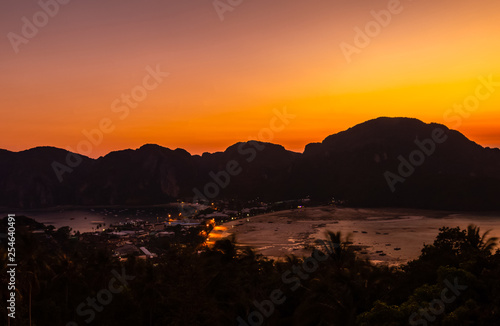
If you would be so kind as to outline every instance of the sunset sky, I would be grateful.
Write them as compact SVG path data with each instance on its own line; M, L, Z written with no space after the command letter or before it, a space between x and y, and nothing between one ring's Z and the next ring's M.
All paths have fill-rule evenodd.
M307 143L321 141L327 136L378 116L414 117L427 122L443 123L460 131L483 146L500 147L500 2L491 0L455 1L404 0L396 7L398 1L360 0L244 0L230 11L217 12L212 0L79 1L73 0L56 8L51 4L52 18L42 12L38 1L9 1L0 4L0 29L2 33L0 57L0 148L17 151L39 146L54 146L77 151L78 144L86 139L82 131L98 128L103 119L111 123L113 131L103 134L102 142L94 146L87 155L95 158L114 150L139 147L148 142L171 148L183 148L194 154L223 150L237 141L256 139L259 131L269 127L275 111L285 109L296 116L283 130L274 133L272 142L284 145L287 149L302 152ZM124 116L112 108L114 102L141 86L148 73L147 67L170 73ZM377 26L372 13L397 8L380 31L372 29L369 44L346 58L341 45L355 46L356 27ZM476 109L461 116L454 106L475 102L478 87L482 87ZM23 25L35 20L37 31ZM495 81L487 88L479 79ZM56 0L41 0L53 4Z

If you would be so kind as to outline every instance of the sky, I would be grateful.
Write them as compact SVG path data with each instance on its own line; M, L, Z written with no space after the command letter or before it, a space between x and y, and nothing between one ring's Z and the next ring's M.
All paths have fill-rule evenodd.
M500 147L500 16L500 2L489 0L468 1L380 0L219 0L143 0L84 0L5 0L0 5L0 138L0 148L19 151L38 146L56 146L95 158L113 151L152 143L171 148L184 148L193 154L220 151L237 142L254 139L281 144L290 150L302 152L306 144L321 141L327 136L380 116L417 118L425 122L443 123L483 146Z

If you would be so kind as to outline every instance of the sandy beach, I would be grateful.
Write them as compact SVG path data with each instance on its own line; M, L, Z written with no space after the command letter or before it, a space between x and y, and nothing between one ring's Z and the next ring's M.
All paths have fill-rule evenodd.
M490 236L500 237L500 213L461 213L440 211L386 208L368 209L338 208L330 206L288 210L256 216L229 222L224 224L225 228L218 231L214 231L213 236L219 238L234 235L238 246L250 246L258 253L273 259L281 259L287 255L306 256L310 254L310 249L305 248L312 245L318 239L326 239L326 231L341 231L344 236L349 235L354 245L362 247L358 252L360 256L378 263L400 264L416 258L425 244L431 244L439 232L439 228L444 226L465 228L471 223L479 226L483 232L492 229Z

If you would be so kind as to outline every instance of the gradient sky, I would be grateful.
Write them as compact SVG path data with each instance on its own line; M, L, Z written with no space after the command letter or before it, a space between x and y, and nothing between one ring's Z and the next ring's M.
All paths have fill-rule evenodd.
M491 0L453 1L401 0L402 12L392 16L391 22L348 62L339 46L344 42L354 45L355 27L363 28L374 19L370 12L387 9L389 1L367 0L244 0L220 20L211 0L159 1L73 0L59 8L59 12L15 53L8 35L12 33L22 36L23 16L31 21L40 8L37 1L7 0L0 5L0 29L3 36L0 42L0 148L16 151L47 145L74 150L84 138L82 131L97 128L103 118L111 119L115 131L104 135L102 143L93 147L88 156L98 157L114 150L138 147L146 143L154 143L171 148L182 147L193 153L223 150L235 142L256 138L260 130L269 126L274 110L285 108L297 117L282 131L275 133L272 142L282 144L288 149L301 152L307 143L321 141L327 136L367 120L381 116L417 117L425 122L439 122L455 128L483 146L500 147L500 86L467 117L460 117L452 108L474 94L481 75L500 82L500 2ZM157 67L171 74L123 119L111 109L112 102L142 83L147 66Z

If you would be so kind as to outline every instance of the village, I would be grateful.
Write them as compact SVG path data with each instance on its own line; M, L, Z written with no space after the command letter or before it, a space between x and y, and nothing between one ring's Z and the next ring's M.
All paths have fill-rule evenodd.
M180 250L184 249L201 251L206 248L210 248L219 240L229 236L228 228L224 223L239 220L244 220L257 215L293 208L302 208L308 199L270 203L256 202L247 202L245 207L241 203L235 205L225 201L214 202L207 205L196 204L189 218L180 213L174 214L173 212L152 218L146 214L146 210L139 210L148 218L141 218L140 214L136 214L134 218L126 217L123 221L107 225L102 221L92 221L96 225L92 232L80 232L72 230L68 227L63 227L59 229L67 229L69 239L90 247L111 251L113 256L122 261L126 261L130 258L157 261L170 249ZM101 209L105 216L113 214L112 209ZM43 234L43 229L33 232ZM122 210L116 212L118 217Z

